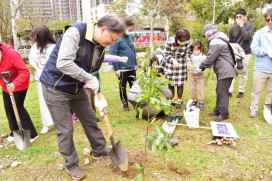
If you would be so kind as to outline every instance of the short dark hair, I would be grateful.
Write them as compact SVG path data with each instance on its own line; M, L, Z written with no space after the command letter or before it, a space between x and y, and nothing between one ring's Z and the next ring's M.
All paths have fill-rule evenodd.
M198 47L203 54L204 52L204 46L201 42L197 41L193 43L190 47L191 52L193 52L194 47Z
M246 15L246 11L243 9L238 9L235 14L235 15L240 14L244 15L245 16Z
M121 20L118 16L114 15L107 15L103 17L98 20L97 25L99 27L101 27L106 26L109 30L110 31L116 33L123 33L126 29L126 25L125 25L123 20Z
M130 19L126 19L125 22L125 24L128 28L130 26L134 26L134 22Z
M175 35L175 39L179 40L180 41L186 41L190 40L190 34L188 30L184 28L182 28L178 30Z
M266 14L265 12L264 16L266 19L269 14L272 18L272 8L268 8L270 9L267 9Z
M49 43L56 44L56 40L54 38L52 33L46 25L42 25L35 27L32 32L32 36L34 37L34 41L37 43L37 47L40 51L41 55L42 54L44 50Z

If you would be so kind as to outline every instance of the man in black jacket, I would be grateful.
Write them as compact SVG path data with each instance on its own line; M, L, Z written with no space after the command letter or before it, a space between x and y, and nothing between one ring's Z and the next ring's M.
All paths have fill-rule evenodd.
M245 22L246 20L246 11L243 9L238 9L235 15L236 15L236 24L232 26L229 32L229 42L232 43L237 43L242 47L246 54L245 59L248 68L250 67L249 66L251 58L251 51L250 47L252 40L252 36L254 29L254 25L251 23ZM248 71L244 72L246 73L240 75L239 86L237 98L243 98L243 96L245 89L247 81ZM233 86L234 86L235 78L234 78L232 82L231 86L229 90L229 95L232 96Z

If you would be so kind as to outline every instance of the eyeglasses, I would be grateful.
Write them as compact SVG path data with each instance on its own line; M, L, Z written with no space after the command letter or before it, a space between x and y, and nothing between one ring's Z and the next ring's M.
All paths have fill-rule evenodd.
M236 16L236 19L240 19L244 17L243 16Z
M111 33L109 29L107 29L111 37L112 41L114 41Z
M115 42L119 39L115 40L114 40L110 30L108 29L107 29L110 35L113 42Z
M272 19L266 19L266 21L267 23L272 22Z

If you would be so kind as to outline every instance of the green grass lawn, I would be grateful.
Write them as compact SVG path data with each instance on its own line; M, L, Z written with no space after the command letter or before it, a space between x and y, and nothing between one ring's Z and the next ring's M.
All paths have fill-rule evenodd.
M145 179L148 180L260 180L272 180L272 161L271 157L272 137L272 127L264 120L262 112L266 93L266 89L263 90L259 105L259 110L255 118L249 118L249 109L251 102L252 78L253 74L254 56L252 58L247 85L243 100L236 98L238 86L239 76L236 80L233 95L230 99L229 111L231 116L226 122L231 122L240 138L237 143L236 148L229 145L218 146L206 144L212 140L212 134L211 130L203 129L198 129L190 130L186 127L177 127L172 137L179 140L179 144L174 147L174 153L171 154L165 150L153 153L149 150L145 166L146 168ZM87 180L136 180L137 173L135 167L135 163L143 163L143 157L145 141L146 127L146 121L134 118L136 114L132 108L129 112L122 112L117 80L113 72L101 72L102 86L102 91L108 103L107 110L114 134L115 140L121 140L128 153L130 166L127 174L118 172L112 165L110 159L103 159L96 161L89 156L84 156L82 150L90 146L80 123L74 124L74 140L80 160L80 165L87 175ZM8 149L0 149L0 165L4 166L0 170L0 180L72 180L65 170L60 171L56 169L58 164L64 164L64 158L58 153L58 149L55 128L47 134L40 136L27 150L21 151L17 150L15 146ZM216 97L215 89L216 85L216 75L212 80L210 76L205 94L205 109L200 112L200 126L210 127L210 121L214 120L207 115L212 112L215 105ZM42 129L42 124L40 118L39 106L35 81L31 81L25 104L38 132ZM9 132L8 122L5 114L2 97L0 99L0 134ZM182 109L173 109L171 115L178 114L182 114L185 104L190 98L189 83L186 83L184 91ZM97 123L102 130L107 140L107 146L111 145L106 131L105 122ZM179 168L178 172L170 170L167 165L170 161L174 161L178 164ZM23 163L15 168L8 167L15 159ZM89 165L84 165L84 160L87 158L91 160ZM161 125L166 117L163 117L159 125ZM183 117L180 123L186 123ZM151 128L151 134L154 134L154 129Z

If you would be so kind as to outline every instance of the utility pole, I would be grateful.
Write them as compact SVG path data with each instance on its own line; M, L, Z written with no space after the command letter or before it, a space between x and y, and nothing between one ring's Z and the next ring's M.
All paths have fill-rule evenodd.
M215 10L216 4L216 0L214 0L213 13L213 20L212 22L214 25L215 21Z

